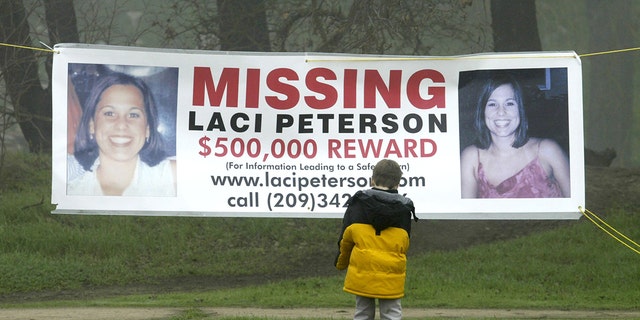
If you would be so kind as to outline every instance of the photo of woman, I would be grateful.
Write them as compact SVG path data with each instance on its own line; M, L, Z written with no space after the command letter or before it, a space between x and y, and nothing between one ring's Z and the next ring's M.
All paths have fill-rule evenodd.
M69 169L67 195L138 196L176 196L176 173L175 150L173 155L169 154L166 140L160 132L160 118L159 107L152 91L145 81L135 75L136 68L119 68L130 72L122 72L117 68L106 68L91 79L94 84L88 92L82 104L82 115L76 130L73 152L69 167L81 167L75 170Z
M478 86L478 93L471 125L475 138L466 146L461 141L461 198L563 198L570 197L569 161L565 151L554 139L531 136L529 118L526 106L528 102L543 103L548 100L558 104L562 99L562 93L544 95L543 90L550 91L554 89L549 86L551 77L542 78L543 85L533 87L534 98L525 98L524 91L517 77L541 74L535 70L528 72L512 72L501 70L475 74L483 84Z

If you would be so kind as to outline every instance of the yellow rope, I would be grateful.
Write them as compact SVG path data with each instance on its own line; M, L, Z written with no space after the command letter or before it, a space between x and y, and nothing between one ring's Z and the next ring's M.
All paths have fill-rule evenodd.
M27 49L31 50L42 51L52 53L58 53L60 52L49 48L45 49L46 48L41 48L26 46L12 44L2 43L0 41L0 46L15 47L13 48Z
M582 207L578 207L581 213L586 217L599 228L616 240L621 243L628 248L638 254L640 254L640 250L638 250L622 240L611 232L609 230L613 230L612 231L637 247L640 248L638 244L608 224L594 213L586 209L583 211ZM610 229L608 230L604 228L603 225ZM595 221L598 220L598 222Z
M420 61L433 60L453 60L464 59L468 60L477 59L492 59L492 56L469 56L449 57L444 56L440 57L383 57L359 58L337 59L313 59L315 60L308 59L304 62L320 62L353 61L415 61L422 60ZM627 52L640 50L640 47L633 47L635 48L630 48L615 50L583 54L578 54L578 56L582 58L608 54ZM500 58L502 59L507 59L522 58L518 54L513 56L506 56ZM555 58L558 56L551 56L541 55L537 58Z
M354 58L344 59L344 61L379 61L383 60L396 61L431 60L445 60L468 59L486 59L489 57L460 56L462 57L391 57L381 58L377 57L367 58ZM635 47L633 48L629 48L582 54L577 55L580 57L588 57L600 55L610 54L634 51L640 50L640 47ZM0 46L4 46L25 49L54 53L58 53L60 52L47 46L47 49L13 44L4 43L0 42ZM306 62L331 61L341 61L339 58L334 60L306 60ZM513 57L507 56L502 59L515 58L520 58L521 56L514 55ZM539 56L543 58L547 56Z
M634 48L628 48L624 49L614 50L599 52L584 54L578 56L583 57L589 57L599 55L609 54L616 53L620 53L624 52L635 51L640 50L640 47L636 47Z
M348 58L342 59L338 58L334 59L306 59L305 62L346 62L344 61L353 62L360 62L383 61L426 61L435 60L439 61L462 60L478 60L495 59L495 57L486 55L470 55L468 56L438 56L416 57L376 57ZM522 55L509 55L500 57L500 59L521 59ZM543 55L536 56L536 58L558 58L554 55Z
M363 58L335 59L313 60L307 59L305 62L350 61L411 61L442 60L471 60L494 59L494 57L488 56L461 56L457 57L403 57ZM619 53L640 50L639 46L634 48L630 48L597 52L590 53L578 54L578 57L583 58L615 53ZM522 58L522 56L516 55L508 56L501 57L501 59L513 59ZM558 56L551 56L541 55L536 58L555 58Z

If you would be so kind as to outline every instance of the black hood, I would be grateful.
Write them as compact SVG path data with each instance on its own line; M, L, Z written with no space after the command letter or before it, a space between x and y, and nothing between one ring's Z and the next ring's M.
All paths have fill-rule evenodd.
M410 226L406 226L408 222L410 225L411 216L415 217L413 202L408 198L398 194L397 190L388 190L370 189L358 192L354 196L354 200L359 200L365 213L367 222L372 225L378 235L383 230L389 227L394 227L403 228L410 232Z

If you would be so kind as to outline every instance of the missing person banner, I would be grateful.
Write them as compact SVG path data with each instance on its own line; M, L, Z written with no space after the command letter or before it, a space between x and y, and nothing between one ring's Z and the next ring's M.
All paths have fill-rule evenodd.
M284 53L253 53L169 50L74 44L59 44L55 49L53 71L53 156L52 203L57 206L53 213L200 216L341 218L351 194L371 186L372 169L380 159L393 159L404 172L397 190L413 200L420 219L577 219L584 204L584 176L581 74L580 60L574 52L549 52L433 57Z

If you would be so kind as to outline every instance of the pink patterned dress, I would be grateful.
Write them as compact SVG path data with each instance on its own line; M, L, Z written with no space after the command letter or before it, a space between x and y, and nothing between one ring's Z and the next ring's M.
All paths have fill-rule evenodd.
M478 164L478 198L556 198L563 197L559 185L556 180L548 176L540 164L537 156L521 170L514 175L506 179L496 186L493 185L487 180L481 163Z

